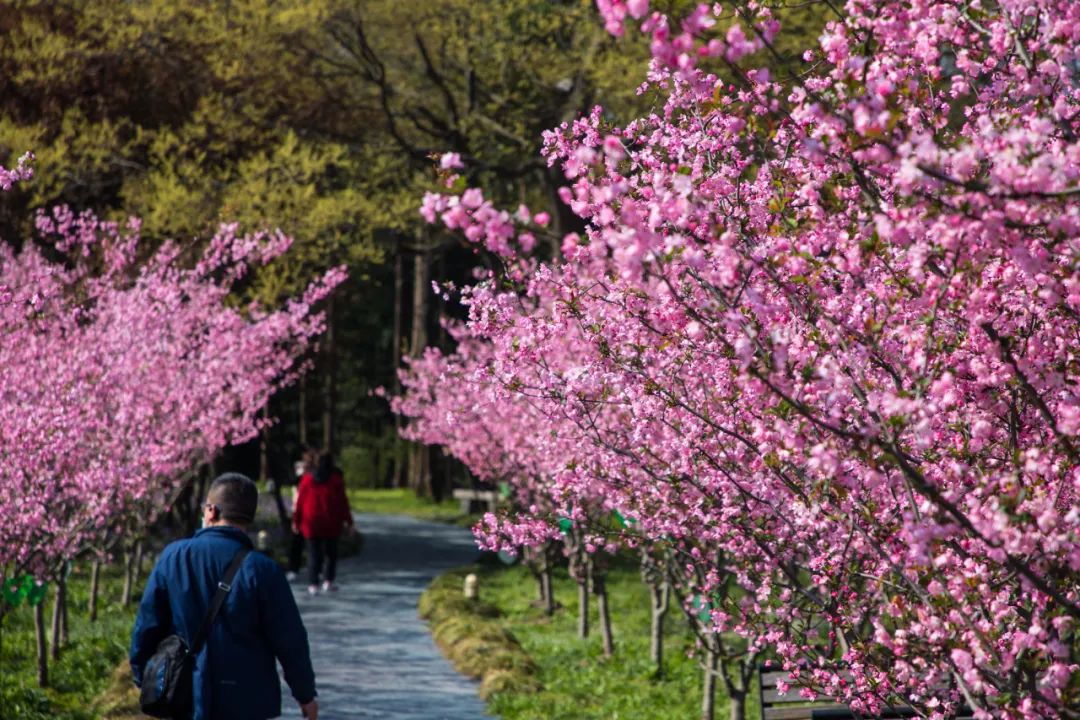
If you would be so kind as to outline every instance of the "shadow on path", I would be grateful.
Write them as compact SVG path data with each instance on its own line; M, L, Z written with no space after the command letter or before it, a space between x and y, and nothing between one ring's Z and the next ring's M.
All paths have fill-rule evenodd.
M416 616L419 593L441 572L473 561L479 553L467 529L401 517L358 513L357 524L366 538L362 555L338 562L338 592L309 597L304 576L292 586L308 632L320 703L320 720L350 720L354 718L384 718L398 720L479 720L486 717L475 683L457 674L435 646L424 623ZM283 683L283 718L300 719L299 709Z

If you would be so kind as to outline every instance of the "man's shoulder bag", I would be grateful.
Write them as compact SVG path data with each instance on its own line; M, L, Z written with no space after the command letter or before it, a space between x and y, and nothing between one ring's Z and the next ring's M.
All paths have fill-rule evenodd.
M192 641L190 648L179 635L173 634L162 640L144 668L141 686L140 701L142 713L153 717L174 720L185 720L191 717L193 710L193 694L192 679L195 660L202 648L210 629L228 594L236 574L250 549L244 546L235 555L220 582L201 625Z

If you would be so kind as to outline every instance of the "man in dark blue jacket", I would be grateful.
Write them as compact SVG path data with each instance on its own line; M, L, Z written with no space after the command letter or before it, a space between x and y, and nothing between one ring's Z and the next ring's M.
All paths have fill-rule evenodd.
M254 551L245 558L195 664L193 679L194 720L263 720L281 715L281 689L274 658L280 662L292 693L308 720L317 720L318 705L306 631L285 576L273 559ZM143 668L162 639L175 632L190 644L203 619L226 569L241 546L252 546L246 530L254 518L258 495L256 485L244 475L229 472L213 481L204 508L204 527L191 538L167 545L149 577L133 631L129 660L137 686L141 684Z

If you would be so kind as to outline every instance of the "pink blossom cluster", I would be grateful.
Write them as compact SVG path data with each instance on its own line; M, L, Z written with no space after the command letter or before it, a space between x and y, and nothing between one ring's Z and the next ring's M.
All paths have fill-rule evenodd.
M780 25L767 5L759 2L715 3L699 3L684 17L679 20L676 31L670 17L660 12L649 12L649 0L597 0L596 4L607 29L612 35L622 36L628 23L640 21L639 30L650 37L650 47L653 58L673 70L681 80L695 82L706 78L695 70L703 59L718 58L732 64L763 49L776 38Z
M17 182L30 179L33 175L33 168L32 164L34 157L32 153L27 152L18 159L16 167L9 170L0 165L0 191L9 191Z
M344 278L339 267L312 282L303 296L274 311L254 304L238 308L229 296L234 283L251 267L268 262L286 249L291 241L280 233L240 234L235 226L223 226L193 263L190 249L169 242L148 253L140 241L138 220L122 225L60 207L37 218L41 243L25 243L21 253L6 245L0 248L0 282L10 293L0 307L0 493L0 574L7 578L28 572L47 579L82 552L98 552L123 528L144 526L169 507L193 472L226 445L250 439L260 428L258 413L275 390L292 381L299 370L297 360L323 328L324 318L312 308Z
M445 445L477 472L487 465L535 497L507 517L486 519L477 532L488 545L519 545L551 539L562 517L593 526L592 547L622 542L670 552L715 630L742 634L752 651L772 654L804 697L830 696L867 715L899 701L932 718L947 718L966 704L979 717L1063 718L1080 703L1080 269L1080 4L1066 0L847 2L844 18L830 23L798 85L782 85L749 64L758 49L768 49L777 30L766 9L752 2L697 7L672 36L673 22L635 2L599 1L611 30L642 17L656 57L649 81L667 96L663 109L618 128L606 124L599 110L545 134L546 155L569 179L562 198L588 225L585 233L564 238L562 262L534 270L513 293L491 282L467 294L470 316L461 353L413 365L399 411L414 417L415 438ZM505 253L514 234L494 207L476 220L481 203L432 195L425 214ZM701 57L721 57L737 71L732 85L699 68ZM606 511L636 520L623 529L602 522Z
M551 434L536 433L536 428L550 426L550 422L526 394L508 395L497 371L489 343L475 339L465 327L449 327L458 344L456 352L448 357L435 348L428 348L422 357L411 359L401 377L406 393L390 400L395 412L413 419L402 433L409 440L443 447L445 451L462 461L478 479L494 484L510 483L515 504L528 510L534 516L550 518L571 507L551 494L551 484L563 460ZM517 519L506 525L493 514L484 519L490 526L491 539L484 544L494 550L504 547L514 553L519 545L531 546L559 538L558 528L544 520ZM494 303L516 302L511 294L489 299ZM497 538L504 529L513 536L506 544ZM473 302L473 289L465 288L465 302ZM485 288L474 291L486 302L489 296Z
M496 209L490 200L486 199L481 188L469 187L460 195L449 195L427 192L423 199L420 212L427 222L434 223L437 219L449 229L460 230L470 242L481 243L490 251L504 258L513 257L520 253L531 253L536 245L536 237L530 226L546 227L550 219L547 213L540 212L533 216L527 206L521 204L514 214Z

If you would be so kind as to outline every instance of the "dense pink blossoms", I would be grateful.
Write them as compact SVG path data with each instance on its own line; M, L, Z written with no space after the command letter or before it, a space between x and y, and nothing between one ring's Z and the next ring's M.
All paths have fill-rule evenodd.
M702 5L680 23L647 10L647 2L598 1L611 31L639 22L654 44L650 83L667 95L663 110L621 128L605 125L600 110L546 135L546 154L571 180L562 197L588 224L588 233L563 240L563 262L532 271L519 295L491 283L471 291L468 352L414 366L407 405L416 437L446 444L478 472L494 458L520 453L504 472L549 499L479 528L485 544L514 546L552 537L560 516L594 524L596 544L615 540L664 549L684 565L716 628L745 636L753 651L773 652L806 696L832 696L865 713L898 699L937 719L966 703L981 717L1077 717L1080 692L1080 239L1080 3L1058 0L986 3L849 1L844 19L830 24L797 83L781 86L752 63L778 30L767 10L752 3ZM471 188L463 197L428 196L424 212L504 255L526 247L534 231L527 212L500 213ZM638 522L618 532L595 511L596 501ZM698 70L702 57L724 60L732 85ZM452 435L452 444L430 430L435 422Z
M0 516L0 573L7 578L29 572L47 579L64 563L87 550L100 551L105 540L119 528L146 524L170 505L189 474L227 444L250 439L259 427L258 413L272 392L295 377L297 359L323 328L323 318L312 307L343 279L343 270L333 270L311 284L304 296L277 311L235 307L229 300L230 288L253 266L265 263L285 250L291 241L280 233L238 234L235 227L224 226L193 263L190 251L169 242L145 258L135 219L123 226L60 208L38 217L38 232L56 247L48 252L29 242L18 255L7 246L0 249L0 285L7 291L0 305Z

